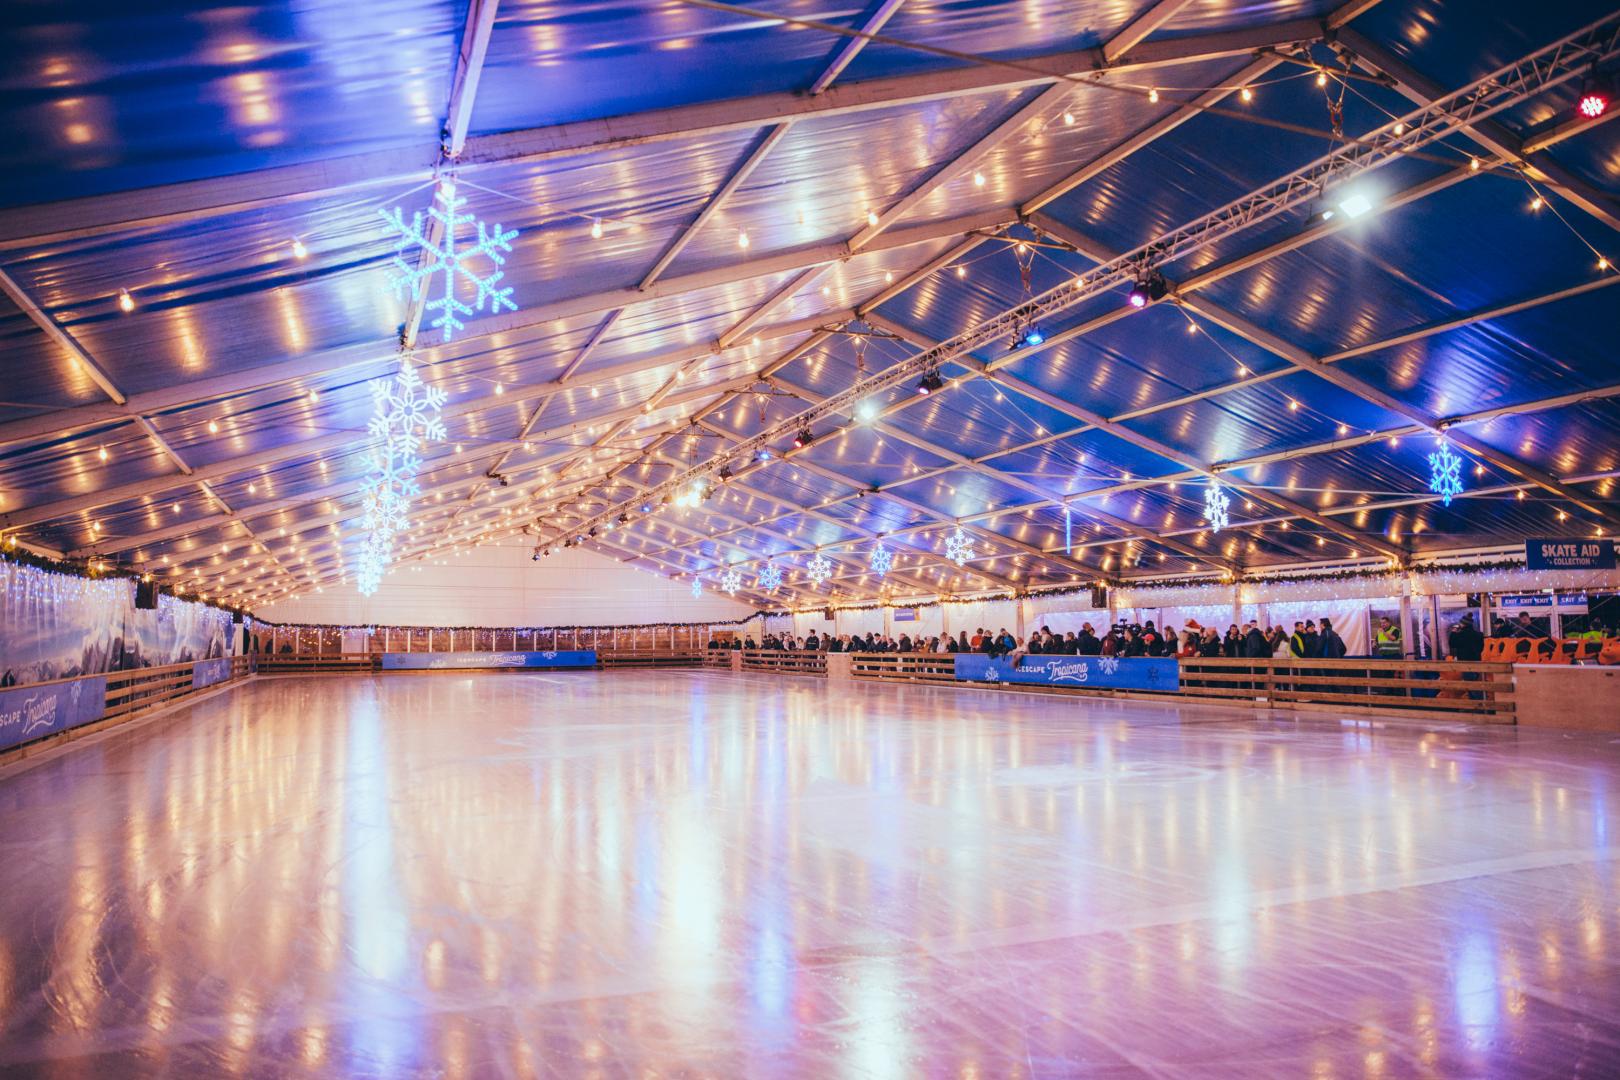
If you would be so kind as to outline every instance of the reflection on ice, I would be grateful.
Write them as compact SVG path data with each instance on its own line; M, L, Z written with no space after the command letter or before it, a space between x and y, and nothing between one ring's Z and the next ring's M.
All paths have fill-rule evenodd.
M1368 1075L1620 1072L1620 977L1610 955L1620 895L1607 792L1620 768L1620 749L1600 736L1299 721L1193 708L699 672L264 680L0 777L0 1073L409 1076L710 1074L731 1076Z

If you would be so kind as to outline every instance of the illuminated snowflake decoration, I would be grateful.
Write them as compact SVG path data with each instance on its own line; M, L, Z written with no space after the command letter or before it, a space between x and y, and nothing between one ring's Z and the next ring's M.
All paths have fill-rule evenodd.
M407 224L401 208L379 211L399 237L389 283L397 295L418 299L434 286L433 275L442 273L442 294L426 302L426 311L438 313L430 322L431 328L442 329L445 342L451 340L455 331L465 328L462 317L487 309L493 315L504 309L516 311L512 286L500 287L506 255L512 251L511 241L518 236L517 230L507 230L498 224L491 227L461 209L468 200L457 195L454 180L441 180L427 215L418 210ZM456 248L457 229L468 224L476 224L476 233L469 246ZM470 306L456 295L458 278L474 286L474 304ZM486 259L495 269L481 277L467 262L478 258ZM413 262L406 254L414 247L422 252Z
M1449 506L1454 498L1463 492L1461 473L1463 460L1452 451L1444 434L1438 436L1436 450L1428 455L1431 471L1429 490L1440 496L1443 504Z
M824 554L817 551L806 564L806 574L815 585L819 586L832 576L833 568L832 561Z
M421 465L420 451L425 441L443 440L448 435L440 414L447 397L444 390L424 384L408 357L402 357L398 371L392 378L376 380L371 384L375 411L367 427L373 441L367 457L368 473L362 487L362 548L355 567L357 586L363 596L376 592L392 558L395 536L406 529L412 499L421 492L416 477Z
M736 567L729 567L723 573L721 579L721 586L726 593L734 595L742 586L742 574Z
M872 550L869 557L869 563L871 570L881 578L889 572L893 563L893 554L880 540Z
M960 567L973 557L974 549L973 541L962 527L957 526L945 541L945 556Z
M761 570L758 576L757 584L759 589L768 594L773 593L782 583L783 574L781 569L773 563L768 563Z
M703 591L703 586L701 578L694 577L691 588L691 593L694 599L701 598Z
M1217 532L1230 527L1230 502L1222 486L1212 478L1206 487L1204 499L1204 517L1212 531Z

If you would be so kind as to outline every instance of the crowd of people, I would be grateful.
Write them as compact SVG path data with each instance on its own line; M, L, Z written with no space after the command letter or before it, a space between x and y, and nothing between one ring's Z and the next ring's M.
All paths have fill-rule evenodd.
M1077 632L1058 633L1044 625L1021 642L1004 627L994 631L981 627L972 632L912 637L904 632L897 637L880 633L820 635L813 629L805 636L766 634L759 643L749 637L724 642L711 638L708 648L719 649L889 653L980 653L992 656L1059 655L1192 658L1197 657L1257 658L1262 657L1343 658L1347 647L1328 619L1296 621L1292 634L1280 625L1262 629L1257 622L1229 626L1225 633L1190 622L1179 632L1169 628L1161 631L1152 620L1139 624L1122 622L1099 632L1089 621ZM1399 632L1385 619L1379 633L1393 635L1398 648Z

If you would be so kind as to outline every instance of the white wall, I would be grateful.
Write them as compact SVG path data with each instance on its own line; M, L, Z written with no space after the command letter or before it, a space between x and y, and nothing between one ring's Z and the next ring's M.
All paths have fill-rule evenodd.
M477 548L443 566L410 564L394 570L371 598L360 597L353 585L327 585L322 593L307 592L301 599L280 601L255 610L256 617L273 622L351 625L482 626L624 625L656 623L727 622L747 617L754 608L715 591L708 581L701 599L692 598L689 578L678 581L625 565L610 558L578 548L562 549L539 561L531 560L532 546L509 542Z

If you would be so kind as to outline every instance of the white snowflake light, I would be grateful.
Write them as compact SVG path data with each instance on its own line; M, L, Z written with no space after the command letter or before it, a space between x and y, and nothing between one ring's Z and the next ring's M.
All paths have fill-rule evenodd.
M830 559L818 550L806 564L806 574L815 585L819 586L832 576L833 565Z
M1211 477L1205 490L1204 505L1204 517L1212 531L1218 532L1230 526L1230 502L1219 482Z
M691 588L691 593L694 599L701 598L703 591L703 586L701 578L694 577Z
M879 540L871 552L869 558L870 569L877 574L880 578L886 575L892 567L893 553Z
M455 331L465 328L461 318L486 309L493 315L504 309L516 311L512 286L500 287L506 254L512 251L511 241L518 236L517 230L504 230L501 225L487 226L472 214L460 212L467 200L457 195L454 181L441 181L426 217L418 210L407 224L401 208L383 209L380 213L399 236L389 284L398 295L418 299L432 284L433 275L443 273L442 295L427 301L426 310L439 312L429 325L443 331L443 340L450 341ZM477 232L470 246L456 248L457 228L475 222ZM455 295L458 276L475 288L474 306L470 306ZM468 259L484 257L497 269L482 277L468 265ZM414 262L405 255L413 247L421 249L421 256Z
M368 457L369 471L362 489L362 548L356 566L357 586L362 595L371 595L378 587L392 557L395 535L406 528L411 501L420 491L416 478L421 464L420 453L423 441L442 440L448 435L440 415L447 394L441 389L424 384L408 357L402 357L397 375L371 383L375 410L368 426L373 441Z
M973 541L961 526L957 526L945 540L945 554L948 559L960 566L973 557Z
M736 567L728 567L721 576L721 586L726 593L734 595L742 586L742 574Z
M1428 490L1440 496L1443 504L1449 506L1453 499L1464 491L1461 476L1462 459L1451 450L1446 436L1442 434L1437 437L1437 449L1427 456L1432 470Z
M759 589L768 594L773 593L782 584L782 570L773 563L768 563L761 570L758 576L757 584Z

